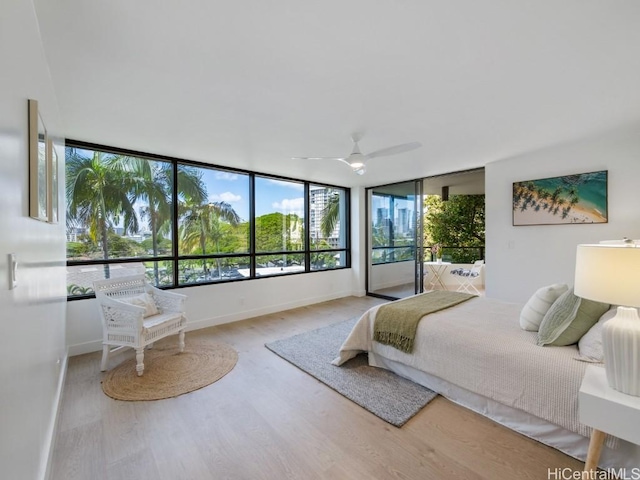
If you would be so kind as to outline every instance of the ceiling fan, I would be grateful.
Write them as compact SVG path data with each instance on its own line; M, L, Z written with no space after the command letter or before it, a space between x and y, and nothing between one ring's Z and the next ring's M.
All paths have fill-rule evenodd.
M351 137L354 144L352 151L347 157L293 157L293 159L312 160L335 160L340 161L350 166L355 173L362 176L366 171L366 164L368 160L374 158L399 154L421 147L421 142L413 142L392 146L369 153L365 155L361 153L358 143L363 136L359 134L353 134Z

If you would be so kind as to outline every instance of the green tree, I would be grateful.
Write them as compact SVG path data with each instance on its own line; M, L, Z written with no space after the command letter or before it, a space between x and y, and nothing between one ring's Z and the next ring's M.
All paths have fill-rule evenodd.
M279 212L273 212L256 218L256 252L278 252L302 249L302 234L301 230L302 224L300 217L295 214L283 214ZM292 235L295 231L296 235Z
M87 257L90 251L89 245L85 242L81 242L67 242L67 257L70 258Z
M157 248L159 253L163 254L166 252L167 255L171 255L172 247L172 240L169 238L165 238L163 237L158 239L157 244ZM149 237L143 240L140 244L143 247L145 254L153 254L153 240Z
M233 225L238 225L240 218L231 205L225 202L213 202L208 204L196 205L188 205L185 207L186 211L182 219L180 235L180 244L182 251L190 253L199 253L206 256L207 250L207 243L209 240L215 245L216 253L219 253L219 242L222 231L220 227L220 220L225 221ZM203 259L203 266L204 274L208 273L207 263L206 259ZM219 260L217 260L218 264L218 274L220 274Z
M138 229L138 222L133 203L132 187L133 179L118 166L118 156L96 151L89 157L81 155L74 149L68 149L66 160L67 226L75 227L80 226L87 226L89 236L93 242L101 244L102 258L109 259L109 230L121 223L125 233L136 233ZM109 266L105 263L104 270L105 278L109 278Z
M424 230L425 234L424 243L425 247L438 244L445 247L445 253L451 253L454 261L466 263L475 259L477 252L464 249L454 249L446 247L485 247L485 195L452 195L446 202L436 195L430 195L425 198L424 205L425 215Z
M144 247L139 243L133 240L121 236L112 231L108 231L109 252L111 257L120 258L128 258L140 256L145 254Z
M330 268L335 268L337 261L335 257L335 252L321 252L312 254L312 266L317 269ZM328 249L332 248L330 244L324 240L320 240L318 244L318 250Z
M151 249L154 256L159 256L161 239L171 234L173 206L171 201L174 183L173 168L170 163L135 157L120 157L118 164L123 167L123 172L133 177L133 193L135 200L144 202L145 206L140 209L141 220L147 220L149 229L151 233ZM206 188L202 179L202 174L199 170L189 167L180 167L178 171L178 181L177 185L179 198L187 198L191 201L200 204L205 200L207 195ZM155 284L159 282L158 262L153 262Z

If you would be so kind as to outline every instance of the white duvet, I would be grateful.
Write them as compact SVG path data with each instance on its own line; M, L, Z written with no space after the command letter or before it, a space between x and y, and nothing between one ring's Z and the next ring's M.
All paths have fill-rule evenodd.
M591 430L578 422L578 393L587 364L576 360L578 354L577 346L556 347L552 346L536 346L537 333L522 330L519 326L520 305L479 297L450 308L423 317L418 326L414 351L409 355L392 347L373 341L373 324L379 305L367 311L358 321L340 349L339 355L332 363L340 365L361 352L374 352L378 355L439 377L458 386L506 405L519 409L584 436L589 436Z

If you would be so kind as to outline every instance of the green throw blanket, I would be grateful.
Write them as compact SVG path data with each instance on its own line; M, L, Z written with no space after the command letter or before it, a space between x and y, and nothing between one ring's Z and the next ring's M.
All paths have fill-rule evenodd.
M406 353L412 353L418 323L423 316L457 305L476 296L468 293L441 291L437 290L380 306L374 324L374 341L394 347Z

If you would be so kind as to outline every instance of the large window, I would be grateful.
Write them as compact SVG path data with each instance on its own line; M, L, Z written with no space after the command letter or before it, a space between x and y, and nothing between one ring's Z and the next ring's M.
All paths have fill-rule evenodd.
M158 286L175 287L349 267L348 220L348 189L212 166L68 140L66 153L67 239L67 289L70 298L91 295L93 280L144 272L150 281Z

